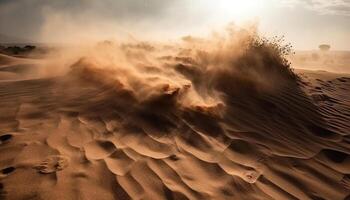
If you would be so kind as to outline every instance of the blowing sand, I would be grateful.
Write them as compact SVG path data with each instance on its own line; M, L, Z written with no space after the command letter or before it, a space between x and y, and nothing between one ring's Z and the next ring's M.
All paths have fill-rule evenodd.
M225 50L204 52L186 48L160 47L162 52L175 52L170 56L160 55L158 47L144 45L125 45L112 50L111 44L104 44L107 52L95 58L89 54L68 66L65 73L53 76L43 75L41 68L54 66L48 62L0 55L0 199L100 199L235 199L239 200L286 199L314 200L318 199L341 200L350 198L350 75L315 71L297 70L298 77L287 68L276 52L256 47L232 56ZM110 57L110 52L117 51L124 56Z

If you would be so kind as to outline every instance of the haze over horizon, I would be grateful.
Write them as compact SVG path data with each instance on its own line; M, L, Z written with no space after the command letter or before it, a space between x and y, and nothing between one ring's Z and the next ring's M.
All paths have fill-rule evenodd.
M0 34L16 38L22 38L26 40L38 42L67 42L85 39L107 39L134 36L138 38L164 40L177 38L187 35L204 35L221 28L232 21L236 24L252 23L258 23L261 34L268 36L285 36L287 42L291 42L296 50L304 50L317 49L318 45L323 43L330 44L333 50L350 50L350 44L347 39L350 34L350 1L344 0L327 1L323 0L250 0L246 1L230 0L209 1L181 0L177 1L145 0L141 2L137 0L121 0L115 1L109 0L99 1L83 0L71 1L65 0L61 1L33 0L24 1L20 0L0 0Z

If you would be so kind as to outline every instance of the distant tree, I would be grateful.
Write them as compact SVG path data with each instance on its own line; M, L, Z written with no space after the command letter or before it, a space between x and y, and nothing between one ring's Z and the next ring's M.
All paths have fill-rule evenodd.
M318 46L320 47L319 48L320 50L325 52L330 50L331 46L327 44L322 44Z

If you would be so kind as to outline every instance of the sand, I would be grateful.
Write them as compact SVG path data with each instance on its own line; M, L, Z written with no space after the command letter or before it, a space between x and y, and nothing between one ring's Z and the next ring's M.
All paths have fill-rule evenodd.
M234 72L208 69L202 71L189 57L158 57L163 63L162 68L149 65L140 65L135 73L127 73L120 69L116 70L102 68L89 58L82 59L69 67L68 72L62 75L49 77L40 73L38 60L0 56L0 199L100 199L222 199L255 200L271 199L336 200L350 199L350 75L321 71L295 70L301 79L299 81L282 71L262 68L255 70ZM246 75L254 71L258 78L249 79Z

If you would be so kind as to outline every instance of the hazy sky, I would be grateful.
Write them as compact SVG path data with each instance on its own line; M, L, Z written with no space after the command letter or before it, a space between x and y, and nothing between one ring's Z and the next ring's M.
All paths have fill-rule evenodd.
M327 43L332 45L333 49L350 50L350 0L0 0L0 34L37 41L61 42L68 38L73 41L94 36L103 37L110 37L124 35L132 35L145 37L166 38L173 38L190 34L203 34L219 28L233 20L238 24L248 21L259 21L260 31L267 36L278 35L285 35L287 40L291 42L296 49L316 49L320 43Z

